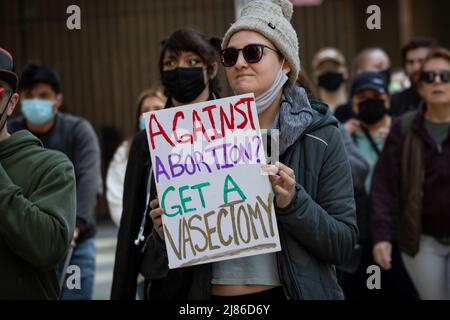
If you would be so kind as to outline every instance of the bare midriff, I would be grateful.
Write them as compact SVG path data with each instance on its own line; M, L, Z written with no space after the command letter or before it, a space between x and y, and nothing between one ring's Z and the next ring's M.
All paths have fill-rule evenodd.
M252 294L261 292L275 288L274 286L260 285L212 285L211 294L217 296L236 296Z

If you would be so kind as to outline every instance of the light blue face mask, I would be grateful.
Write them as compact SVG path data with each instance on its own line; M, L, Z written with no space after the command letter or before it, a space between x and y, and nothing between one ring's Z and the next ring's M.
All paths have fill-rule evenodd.
M42 125L50 121L53 115L53 105L52 101L48 100L36 99L29 99L21 101L21 111L24 116L29 123L36 125Z
M274 82L270 88L265 92L255 98L255 102L257 109L258 114L260 114L269 108L275 100L280 91L289 78L286 75L281 68L278 71L277 76ZM284 64L284 59L282 64Z
M139 121L139 130L144 130L145 128L145 121L143 117L144 116L140 116Z

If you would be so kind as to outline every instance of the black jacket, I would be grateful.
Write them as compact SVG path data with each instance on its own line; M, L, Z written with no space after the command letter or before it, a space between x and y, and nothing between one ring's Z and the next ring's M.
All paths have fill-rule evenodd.
M150 171L150 157L146 133L143 129L136 135L130 148L124 184L123 209L118 236L111 294L111 299L135 299L137 278L142 261L142 256L141 252L144 242L140 241L138 245L135 244L140 229L145 207L146 191L146 186ZM145 219L144 232L143 236L147 238L153 226L150 218Z
M123 206L123 210L118 235L111 293L111 300L128 299L135 299L136 295L137 280L143 261L142 251L144 246L144 240L148 238L153 227L152 222L148 214L149 210L146 206L147 188L150 173L151 161L148 142L145 130L141 130L134 138L130 148L124 183ZM169 98L165 107L169 108L172 106ZM209 98L210 100L214 99L217 95L211 94ZM151 190L150 194L156 194L156 191ZM139 242L138 235L142 236ZM141 233L140 228L144 228Z
M390 114L396 118L404 114L409 111L417 110L419 106L423 100L414 87L409 88L404 90L391 96L391 101Z
M411 166L408 177L422 176L421 189L420 195L422 202L420 206L421 216L407 224L410 230L401 233L409 235L406 239L402 237L399 241L403 243L400 249L408 247L407 253L411 253L417 250L418 242L421 233L438 238L450 237L450 217L449 213L450 203L450 172L449 168L450 158L450 134L441 145L436 144L424 126L426 107L424 103L416 113L412 112L406 114L395 122L387 138L382 152L375 168L372 185L373 218L373 235L375 243L383 241L391 241L390 229L392 224L392 219L396 217L396 212L401 209L400 222L404 217L409 218L410 210L403 210L405 199L417 200L416 191L412 194L406 194L406 191L417 190L417 188L406 188L402 178L406 165ZM410 128L423 144L422 165L409 165L412 161L411 157L403 158L403 154L406 153L405 141L408 136L406 132L402 132L402 120L412 115L414 116ZM415 173L416 169L422 171L420 175ZM419 149L416 145L413 150ZM417 247L413 251L412 247Z
M327 106L319 103L312 103L314 110L312 123L295 143L279 159L294 170L297 180L296 195L289 206L285 208L275 208L276 212L282 250L277 255L279 275L287 295L293 299L344 299L343 293L337 282L335 265L343 264L351 255L358 236L350 166L339 131L336 119L332 117ZM148 291L151 299L209 299L210 293L212 270L212 263L183 268L169 270L165 246L156 233L152 233L148 241L146 252L146 262L143 272L146 277L151 279L151 285Z

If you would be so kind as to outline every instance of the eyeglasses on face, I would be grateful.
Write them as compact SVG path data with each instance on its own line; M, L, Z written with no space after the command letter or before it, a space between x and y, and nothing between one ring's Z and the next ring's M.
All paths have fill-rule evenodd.
M429 84L436 82L436 78L438 75L442 83L449 83L450 81L450 70L444 70L439 72L429 71L423 71L420 78L422 82Z
M230 67L234 66L237 62L239 56L239 52L242 51L244 59L247 63L254 64L260 62L262 58L264 53L264 49L266 48L273 51L278 53L277 50L262 44L250 44L243 47L245 48L239 49L231 47L222 50L220 55L221 61L224 67Z

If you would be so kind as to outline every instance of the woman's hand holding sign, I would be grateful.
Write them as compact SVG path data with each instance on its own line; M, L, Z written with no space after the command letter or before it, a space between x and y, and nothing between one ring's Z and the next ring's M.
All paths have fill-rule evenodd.
M163 209L159 207L159 203L158 199L155 199L150 202L150 208L152 209L149 213L153 223L153 227L154 229L162 240L163 242L164 240L164 232L162 223L162 219Z
M295 194L295 187L296 183L294 171L287 166L279 162L274 165L267 165L262 168L268 173L272 188L275 193L276 197L276 205L280 208L284 208L288 206L291 202Z

